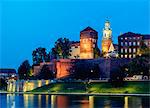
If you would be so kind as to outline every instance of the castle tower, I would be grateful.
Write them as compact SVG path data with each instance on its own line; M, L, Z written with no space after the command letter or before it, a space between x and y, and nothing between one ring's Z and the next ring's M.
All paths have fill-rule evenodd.
M107 21L105 22L105 26L103 30L102 44L102 52L103 54L107 54L109 51L109 49L112 43L112 31L110 27L110 23L111 22Z
M80 33L80 58L83 59L93 59L94 57L94 48L98 47L97 46L98 32L91 28L92 27L88 27L86 28L82 31Z

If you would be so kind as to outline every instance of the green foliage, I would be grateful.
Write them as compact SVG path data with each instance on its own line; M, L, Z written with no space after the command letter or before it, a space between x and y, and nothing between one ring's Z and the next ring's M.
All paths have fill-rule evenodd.
M6 79L0 78L0 90L6 90L7 88L7 84Z
M98 47L97 47L95 48L94 49L94 58L99 58L100 56L100 51Z
M19 66L18 71L19 79L29 79L31 74L31 67L28 60L26 60Z
M149 60L150 62L150 58L148 57L141 56L136 58L135 58L125 67L129 70L125 72L130 76L137 75L144 75L149 76L150 74L150 70L149 69L150 65Z
M65 38L59 38L55 43L54 47L52 49L52 54L53 58L57 59L58 58L68 58L69 54L70 56L69 51L70 47L70 43L69 39Z
M32 53L32 58L34 66L36 64L38 64L42 62L49 62L50 60L50 53L47 53L45 48L39 47L40 48L36 48Z
M63 93L67 92L68 93L74 92L72 93L88 93L86 92L91 93L131 93L148 94L149 92L149 86L150 82L149 81L145 82L139 82L135 81L137 82L125 82L125 85L122 87L117 87L117 88L112 86L109 82L103 82L93 83L89 83L87 90L86 88L86 84L83 82L79 82L65 83L61 82L63 83L54 83L44 86L38 88L31 91L32 92L44 92L55 93L59 92Z

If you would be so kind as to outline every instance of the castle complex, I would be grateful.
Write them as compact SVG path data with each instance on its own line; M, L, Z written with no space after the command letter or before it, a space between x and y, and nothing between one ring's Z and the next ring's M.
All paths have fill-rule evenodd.
M73 42L71 45L70 54L71 54L69 58L72 59L94 59L95 57L95 52L96 48L98 48L97 42L98 40L98 32L92 28L90 27L88 27L86 28L80 32L80 42ZM110 27L110 23L111 22L107 21L105 22L105 26L103 30L102 45L102 52L104 57L107 56L109 56L111 53L112 52L116 51L115 50L112 39L112 31Z
M110 26L110 22L108 21L106 21L104 26L102 38L102 44L101 42L102 47L101 58L100 56L96 58L95 53L98 48L97 41L98 43L98 32L92 28L90 27L85 28L85 29L80 32L80 41L75 42L71 42L70 47L69 53L70 53L69 59L55 59L48 63L40 63L40 65L36 66L34 66L33 70L33 74L36 76L40 71L45 64L48 65L49 69L55 73L58 79L67 77L71 75L70 71L69 71L71 68L76 62L80 62L84 61L92 63L97 63L99 67L100 71L100 78L109 78L110 76L110 71L112 67L115 68L120 67L118 66L126 64L132 60L129 58L135 58L139 49L140 47L141 49L141 42L144 41L145 45L150 48L150 35L144 35L132 33L131 32L125 33L119 36L118 37L118 46L117 44L113 44L112 35L112 30ZM115 59L119 57L121 59ZM111 58L109 59L104 59L106 58Z

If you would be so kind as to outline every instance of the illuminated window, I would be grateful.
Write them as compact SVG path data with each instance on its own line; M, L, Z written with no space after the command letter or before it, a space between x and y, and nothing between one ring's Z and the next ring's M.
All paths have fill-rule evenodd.
M127 53L127 49L125 49L125 53Z
M121 58L123 58L123 55L121 55Z
M125 37L125 40L127 40L127 37Z
M129 46L133 45L131 44L133 43L129 42Z
M133 42L133 46L136 46L136 42Z
M121 49L121 53L123 53L123 49Z
M133 57L131 56L133 55L129 55L129 58Z
M127 58L127 55L125 55L125 58Z
M134 48L133 50L134 54L136 52L136 48Z
M129 45L127 44L129 43L125 42L125 46Z
M140 44L140 42L137 42L138 47Z
M93 44L93 48L95 48L95 44Z
M133 58L137 57L135 56L137 55L133 54Z
M129 48L129 53L131 53L131 48Z
M121 46L123 46L123 42L121 42Z

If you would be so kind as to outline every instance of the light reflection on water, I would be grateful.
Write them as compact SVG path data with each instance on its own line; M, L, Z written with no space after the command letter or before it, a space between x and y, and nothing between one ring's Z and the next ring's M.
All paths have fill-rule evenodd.
M25 94L21 95L9 94L0 94L0 108L149 108L149 101L150 97L143 97L123 96L112 97L108 96L81 96L71 95L67 96L63 95L41 95Z

